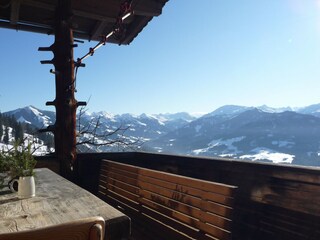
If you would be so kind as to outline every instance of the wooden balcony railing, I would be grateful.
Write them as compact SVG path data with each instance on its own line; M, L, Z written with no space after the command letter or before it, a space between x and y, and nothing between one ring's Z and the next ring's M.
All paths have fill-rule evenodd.
M98 154L79 154L79 170L80 178L78 184L95 194L98 194L98 185L102 159L107 159L119 162L180 175L237 186L237 195L234 207L232 239L251 239L255 240L272 239L290 240L295 239L320 239L320 170L316 168L287 166L261 163L257 163L219 159L189 157L157 154L139 153L100 153Z

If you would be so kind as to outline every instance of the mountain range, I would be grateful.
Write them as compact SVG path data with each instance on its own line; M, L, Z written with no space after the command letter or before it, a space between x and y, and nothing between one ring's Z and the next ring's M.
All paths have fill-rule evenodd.
M210 113L197 118L187 113L140 115L126 114L115 115L105 112L88 113L84 112L80 118L80 126L84 127L99 122L99 135L104 132L110 132L122 127L127 130L119 134L125 135L126 139L132 142L139 140L144 144L138 147L140 151L158 152L189 155L223 157L257 161L314 166L320 166L320 103L301 108L272 108L265 105L257 107L251 107L232 105L223 106ZM55 122L55 113L41 110L31 106L4 113L8 115L14 115L18 121L25 122L39 128L45 127ZM115 151L116 149L109 146L100 146L96 148L87 145L84 151Z

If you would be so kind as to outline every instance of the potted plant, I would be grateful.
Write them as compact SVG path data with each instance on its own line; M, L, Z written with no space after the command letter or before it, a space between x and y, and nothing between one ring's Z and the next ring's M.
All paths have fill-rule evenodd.
M26 148L23 143L20 145L18 141L11 150L5 155L11 176L14 180L10 184L10 189L13 190L13 184L18 181L18 198L27 198L35 196L35 188L34 173L34 169L36 165L36 161L32 155L31 144L28 144Z

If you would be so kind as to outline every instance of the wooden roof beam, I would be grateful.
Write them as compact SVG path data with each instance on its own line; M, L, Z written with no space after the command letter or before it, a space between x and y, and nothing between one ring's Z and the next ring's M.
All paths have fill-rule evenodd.
M96 20L108 22L113 23L117 20L116 19L111 17L103 16L98 14L92 13L90 13L83 11L75 9L72 10L72 11L75 16L83 17L86 18L90 18ZM24 0L23 3L25 5L40 8L51 11L55 11L56 6L53 4L49 4L32 0Z
M42 2L31 0L24 0L23 3L23 5L25 5L39 8L52 11L55 11L56 5L52 4L50 4Z
M116 22L116 18L108 17L97 14L85 12L80 10L73 9L72 11L75 16L83 17L86 18L90 18L96 20L110 23L114 23Z
M146 17L148 18L141 16L136 16L136 17L135 21L131 24L131 26L127 31L125 38L121 43L123 45L127 45L131 42L129 41L134 38L140 31L135 30L137 29L141 29L144 26L150 21L152 17Z
M18 23L19 19L20 6L21 0L11 0L11 9L10 20L10 24L15 25Z
M159 2L155 0L146 0L139 2L139 4L138 5L133 7L134 13L134 15L146 16L153 17L161 15L162 11L162 4Z
M93 30L91 34L91 39L97 39L101 36L106 34L107 33L103 32L105 28L108 23L109 22L103 21L98 21Z
M152 17L159 16L162 12L162 5L158 2L154 0L150 0L146 1L142 1L139 5L135 6L134 7L133 11L133 15L142 16ZM108 23L112 22L110 21L106 21L102 19L100 19L97 23L92 31L91 38L92 39L97 39L101 36L105 34L104 30ZM113 19L114 21L115 23L115 19ZM123 41L126 42L126 41L127 40Z

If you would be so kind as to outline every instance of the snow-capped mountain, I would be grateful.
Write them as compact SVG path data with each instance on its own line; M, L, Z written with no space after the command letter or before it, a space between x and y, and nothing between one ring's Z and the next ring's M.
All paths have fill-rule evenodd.
M130 143L138 140L143 143L141 150L179 154L227 157L257 161L271 161L275 163L288 163L305 165L320 166L320 103L302 108L274 108L264 105L257 107L251 107L231 105L223 106L199 118L196 118L187 113L142 115L124 114L112 114L107 112L83 113L78 119L80 130L89 126L93 128L99 123L98 135L114 131L119 128L126 129L115 136L124 136ZM30 106L5 113L12 114L20 121L29 122L36 126L44 126L55 121L53 112L43 111ZM93 149L87 146L90 151L116 151L116 148L108 148L102 147ZM82 140L90 138L90 134L82 135ZM103 141L98 137L96 141Z
M179 153L183 154L209 156L231 157L241 159L271 161L277 163L289 163L307 165L316 165L320 166L320 118L309 115L287 111L279 113L275 113L265 112L257 108L252 109L250 108L246 111L237 111L241 113L237 113L228 118L223 115L217 115L205 116L194 121L177 130L173 131L162 137L154 141L148 143L149 148L153 148L160 152Z
M220 107L212 112L205 115L204 116L208 117L220 115L220 116L224 116L231 117L235 116L243 112L254 109L258 109L264 112L275 113L279 113L287 111L295 111L290 107L286 107L276 108L270 107L266 105L262 105L257 107L250 107L234 105L227 105ZM320 109L320 104L319 107L318 109Z
M236 105L226 105L221 107L220 107L212 112L207 114L203 116L203 118L215 116L224 116L228 118L235 116L243 112L253 108L253 107L240 106Z
M112 136L111 139L118 137L125 137L127 141L143 143L159 137L188 123L196 118L187 113L163 114L157 114L149 115L145 114L137 115L127 113L125 114L117 114L117 115L103 111L90 113L86 111L77 115L78 122L77 124L79 133L84 130L91 131L98 125L100 127L95 130L98 135L102 136L115 131L118 129L122 129ZM18 121L30 124L38 128L44 128L51 124L54 124L55 120L55 113L50 111L44 111L32 106L26 107L4 113L7 115L13 115ZM110 151L109 147L103 146L99 147L99 149L86 146L86 150L95 151ZM92 137L92 135L87 133L81 136L81 141ZM102 140L98 136L97 140L100 144Z
M17 109L12 111L6 112L3 114L9 115L13 115L16 119L18 122L31 124L32 125L38 128L43 128L55 122L55 114L54 112L41 110L33 106L28 106L26 107Z
M274 113L279 113L287 111L295 111L290 107L286 107L276 108L270 107L266 105L261 105L263 106L258 106L257 109L259 109L265 112Z
M17 121L13 119L8 119L7 116L0 115L0 123L3 123L0 128L0 152L3 151L5 152L14 150L14 145L18 143L20 149L22 146L26 149L30 143L31 150L33 154L38 156L47 154L53 151L53 150L48 143L47 139L42 136L36 135L32 133L27 133L22 130L23 129L21 125L19 125ZM20 145L20 142L22 139L24 140Z
M139 129L140 130L138 135L143 135L155 137L160 134L166 133L171 130L178 128L188 123L196 118L184 112L171 114L170 113L162 114L155 114L149 115L145 114L137 115L127 113L125 114L116 115L103 111L90 113L85 111L81 116L81 121L84 125L99 119L100 123L107 125L105 127L115 128L121 126L131 126L130 131L135 132ZM21 108L11 111L5 112L6 115L13 115L17 120L17 121L30 124L38 128L42 128L55 123L55 113L52 111L41 110L33 106L26 106L28 107ZM142 130L145 134L139 134ZM77 116L79 119L79 114Z
M127 114L115 115L105 112L89 113L85 112L80 118L81 123L85 126L89 123L96 123L99 118L100 125L102 123L101 129L104 130L108 129L110 131L115 130L120 127L123 128L127 128L126 135L131 136L137 138L141 138L146 141L157 138L173 130L181 127L186 124L195 119L195 118L186 113L172 114L159 114L149 115L145 114L137 115L126 113Z
M311 105L306 107L296 109L296 111L303 114L307 114L312 115L318 117L320 117L320 104L313 104L315 105Z

